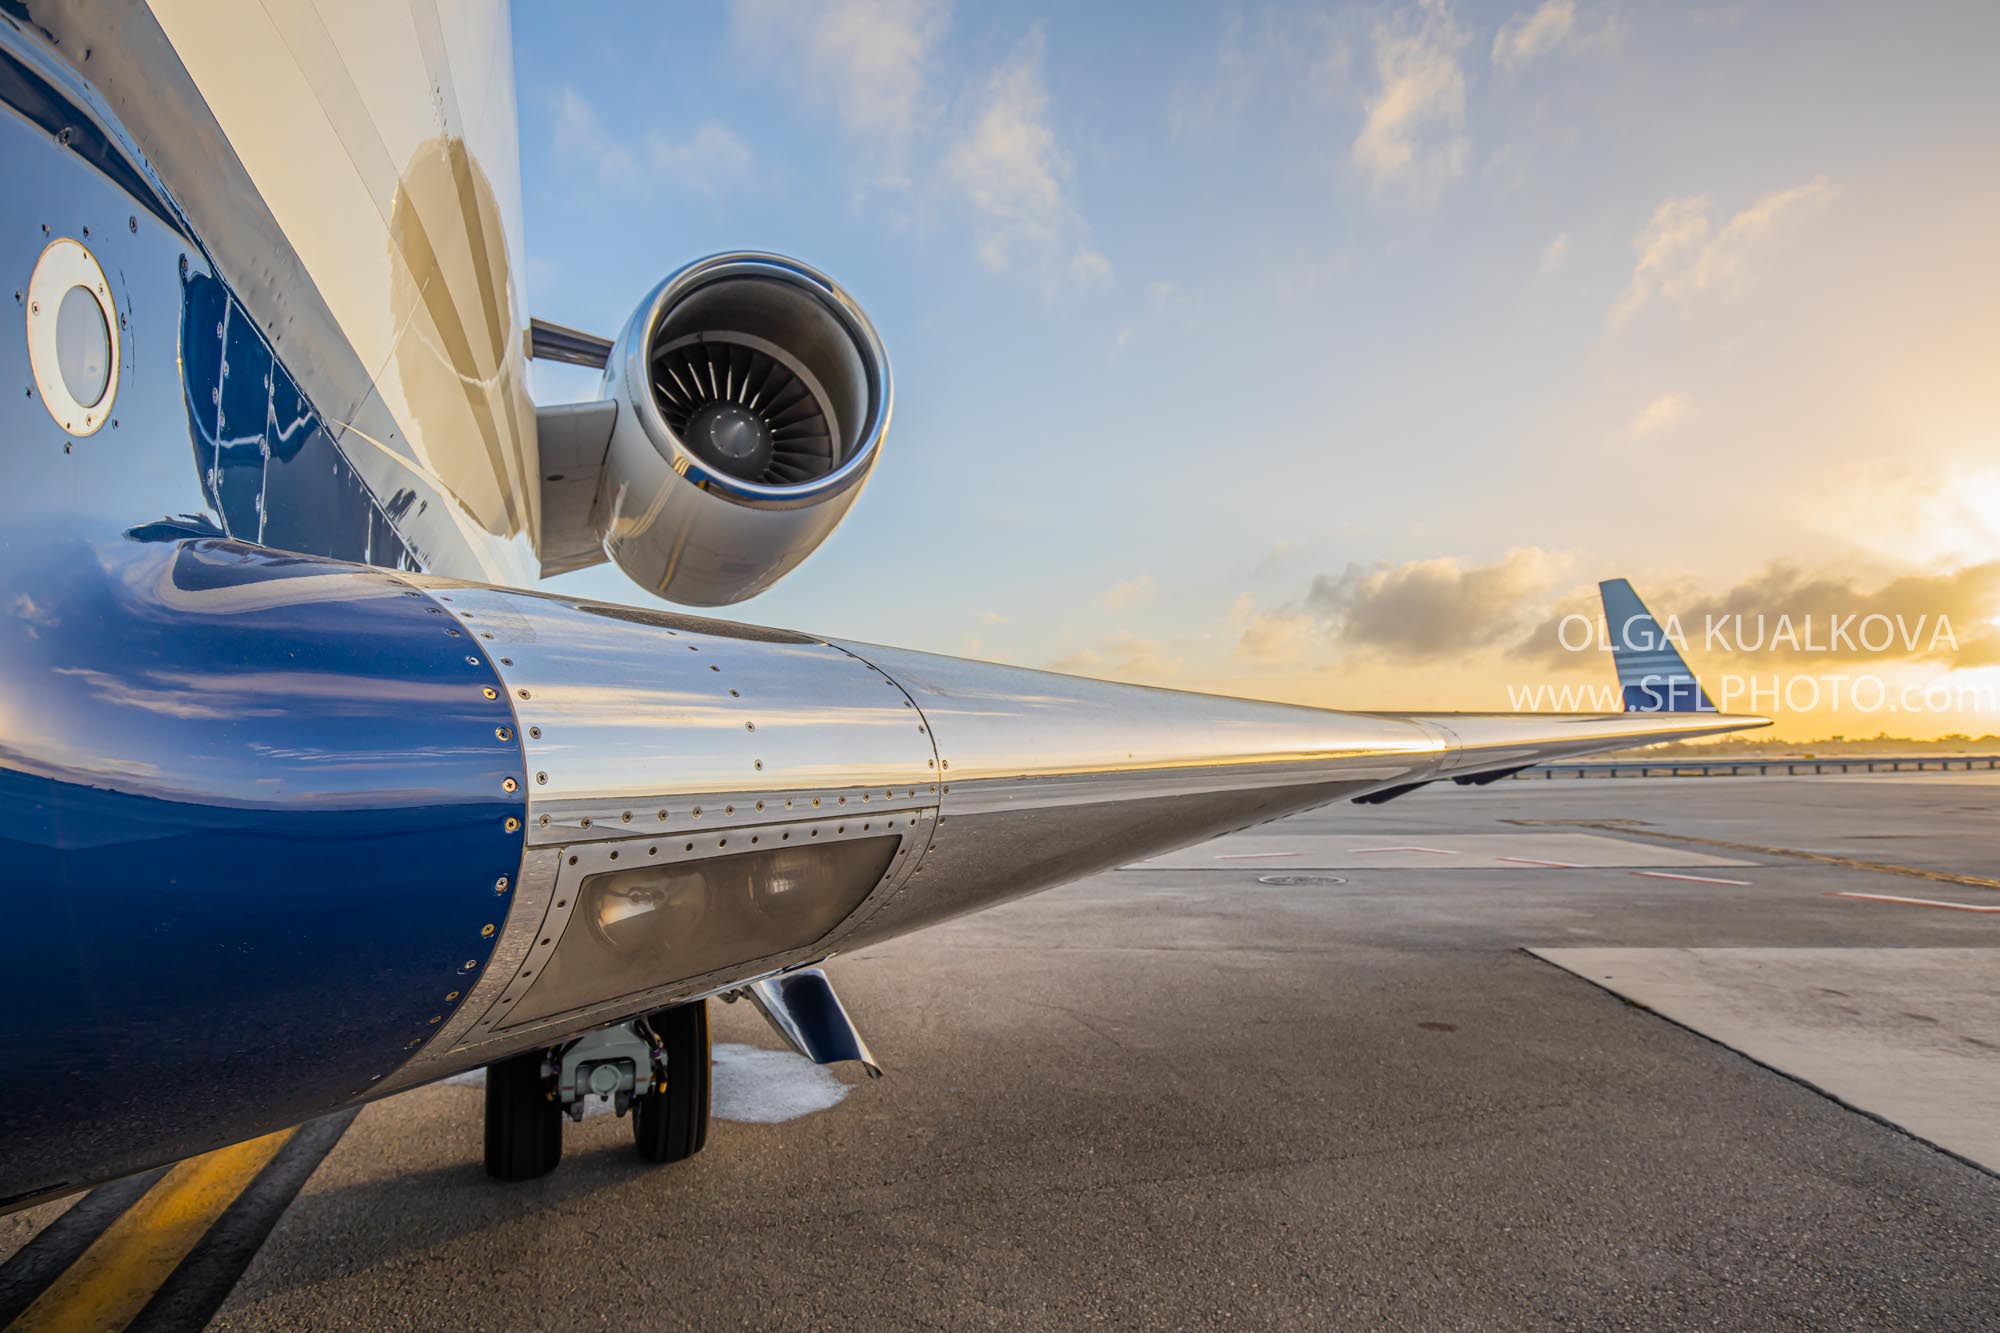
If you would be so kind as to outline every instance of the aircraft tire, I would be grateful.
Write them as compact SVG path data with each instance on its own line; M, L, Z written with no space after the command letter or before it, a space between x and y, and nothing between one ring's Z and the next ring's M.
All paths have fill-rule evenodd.
M560 1163L563 1143L562 1108L549 1096L542 1070L544 1053L537 1049L493 1064L487 1067L485 1110L485 1168L490 1176L501 1181L525 1181L548 1174Z
M704 1146L709 1117L711 1089L711 1046L706 1002L699 1000L654 1013L648 1021L667 1052L667 1076L664 1088L656 1087L634 1099L632 1114L633 1137L641 1158L661 1164L690 1158Z

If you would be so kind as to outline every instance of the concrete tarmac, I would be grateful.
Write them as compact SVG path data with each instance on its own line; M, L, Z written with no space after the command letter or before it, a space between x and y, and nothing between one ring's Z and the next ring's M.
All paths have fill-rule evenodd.
M564 1165L544 1181L502 1187L480 1171L480 1091L445 1083L366 1108L286 1211L215 1321L230 1329L1054 1326L1452 1328L2000 1328L2000 1179L1526 952L1527 948L1968 950L1926 970L1922 1004L1954 1017L1950 967L1987 987L2000 967L2000 916L1835 895L1994 904L2000 789L1979 774L1924 780L1820 777L1528 782L1420 792L1379 808L1341 805L833 960L828 969L888 1076L793 1069L750 1007L715 1005L720 1119L695 1160L655 1169L634 1156L626 1122L604 1114L569 1130ZM1971 1008L1952 1030L1993 1048L1961 1052L1975 1076L2000 1058L2000 1037ZM1879 977L1867 1003L1902 1003Z

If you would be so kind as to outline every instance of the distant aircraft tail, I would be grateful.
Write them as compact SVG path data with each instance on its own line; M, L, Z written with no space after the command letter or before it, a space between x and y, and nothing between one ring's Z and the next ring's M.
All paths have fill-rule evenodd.
M1599 586L1626 713L1689 713L1718 711L1661 627L1626 579L1603 580Z

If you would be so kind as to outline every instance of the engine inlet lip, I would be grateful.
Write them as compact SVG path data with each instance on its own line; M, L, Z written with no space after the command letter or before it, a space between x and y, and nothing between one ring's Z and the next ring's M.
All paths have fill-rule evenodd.
M629 398L648 437L673 469L703 489L748 507L774 509L807 508L844 493L866 479L889 427L893 398L888 359L879 335L857 302L823 273L799 261L772 253L743 251L715 254L692 262L667 278L638 312L626 338L624 376L630 388ZM707 464L686 447L666 421L652 393L648 359L653 334L673 308L710 283L739 278L755 278L781 282L816 299L853 342L868 379L868 405L853 451L827 474L793 484L771 485L740 479Z

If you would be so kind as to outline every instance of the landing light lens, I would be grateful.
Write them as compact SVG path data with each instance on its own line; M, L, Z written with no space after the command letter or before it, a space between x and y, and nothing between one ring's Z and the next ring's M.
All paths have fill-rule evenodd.
M508 1027L810 945L845 920L888 871L899 840L893 836L874 836L799 848L774 849L588 874L577 887L576 912L530 990L505 1019Z

